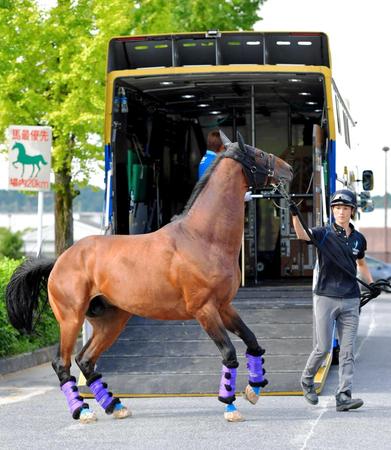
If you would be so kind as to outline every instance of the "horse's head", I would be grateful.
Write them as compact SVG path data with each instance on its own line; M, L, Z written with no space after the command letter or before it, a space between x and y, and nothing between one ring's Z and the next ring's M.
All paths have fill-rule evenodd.
M253 188L261 188L273 184L278 184L281 182L290 182L293 177L293 171L290 165L280 158L272 154L251 146L245 144L242 136L238 131L237 136L238 142L232 143L222 131L220 131L221 138L226 149L225 156L233 159L241 163L249 186Z

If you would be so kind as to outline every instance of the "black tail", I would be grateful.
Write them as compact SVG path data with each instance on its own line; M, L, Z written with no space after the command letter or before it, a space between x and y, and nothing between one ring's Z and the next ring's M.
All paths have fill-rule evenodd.
M6 303L9 320L14 327L21 332L31 334L33 330L33 324L34 312L37 311L40 302L47 303L47 283L49 275L54 265L55 261L51 260L37 259L28 259L16 268L6 288Z

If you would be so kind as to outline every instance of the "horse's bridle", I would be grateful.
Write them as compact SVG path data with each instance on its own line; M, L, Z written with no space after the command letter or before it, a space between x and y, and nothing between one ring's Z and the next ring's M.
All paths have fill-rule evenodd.
M241 150L239 146L233 148L229 148L224 152L224 156L235 160L241 163L246 178L250 188L259 188L267 186L270 180L274 176L275 160L275 156L249 146L245 146L249 149L245 152ZM264 158L266 159L257 164L257 159L260 160Z

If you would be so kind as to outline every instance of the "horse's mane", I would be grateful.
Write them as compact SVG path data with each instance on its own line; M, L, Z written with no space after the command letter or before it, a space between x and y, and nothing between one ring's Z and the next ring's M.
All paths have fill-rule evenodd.
M187 215L192 206L197 198L208 182L210 178L216 167L225 156L222 151L216 158L196 184L188 201L182 213L178 215L174 215L170 222L175 221L180 219Z

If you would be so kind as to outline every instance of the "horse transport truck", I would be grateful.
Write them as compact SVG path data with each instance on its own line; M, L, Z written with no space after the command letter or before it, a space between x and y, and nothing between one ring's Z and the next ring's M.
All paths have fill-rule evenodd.
M368 171L359 172L355 165L357 148L354 136L356 125L332 77L331 60L327 35L319 32L220 32L215 30L206 32L118 37L109 42L107 70L105 127L106 205L105 223L108 233L121 234L149 233L162 227L183 210L196 183L198 165L206 150L206 136L210 130L219 128L234 142L239 131L247 143L281 157L294 168L294 178L288 189L310 227L330 222L329 196L337 189L346 187L357 192L360 206L358 214L372 209L369 191L373 186L372 173ZM285 298L300 297L311 297L310 286L315 254L314 247L296 239L285 198L272 188L253 190L253 198L246 206L244 235L240 261L243 287L239 292L247 290L248 294L243 304L262 298L266 291L270 304L284 297L278 289L289 286ZM278 317L283 317L288 307L284 301ZM297 286L308 286L305 296ZM301 347L298 340L293 348ZM282 386L282 390L295 389Z

